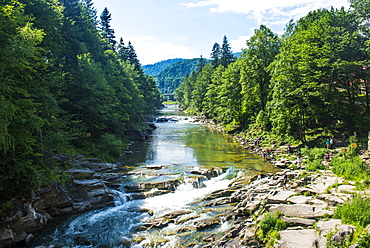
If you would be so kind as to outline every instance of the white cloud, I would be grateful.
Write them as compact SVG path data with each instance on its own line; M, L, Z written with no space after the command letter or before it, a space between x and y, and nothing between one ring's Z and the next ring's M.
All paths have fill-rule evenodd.
M275 22L282 21L282 19L288 20L292 18L296 20L305 15L310 11L321 8L329 8L332 6L335 8L339 8L343 6L348 9L349 5L348 0L272 0L256 1L238 0L209 0L205 1L182 3L182 5L190 8L193 7L205 7L210 6L210 12L217 13L231 12L243 14L251 14L256 19L258 23Z
M174 44L167 42L162 41L158 38L153 36L132 36L127 38L127 42L126 40L125 43L131 42L142 65L151 64L158 62L158 61L175 58L196 58L200 56L189 48L181 44Z
M233 52L241 52L243 48L246 48L246 41L250 39L251 36L240 36L235 40L230 41L230 47L232 48Z

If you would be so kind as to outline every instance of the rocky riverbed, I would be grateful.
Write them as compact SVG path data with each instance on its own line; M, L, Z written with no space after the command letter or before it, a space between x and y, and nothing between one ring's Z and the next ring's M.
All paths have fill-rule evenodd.
M241 174L233 180L226 189L214 191L198 201L203 202L203 208L216 209L221 209L220 213L211 218L204 218L193 211L188 209L178 209L156 217L150 208L141 210L154 215L136 229L140 231L162 229L172 225L173 235L181 236L212 229L219 228L228 222L232 221L232 225L222 228L222 233L202 236L200 242L188 242L181 244L181 247L265 247L264 242L257 236L259 223L266 213L281 212L280 219L286 223L287 229L279 232L280 239L276 241L275 247L321 247L327 247L327 234L330 234L330 238L340 240L350 236L355 230L355 226L345 225L339 220L332 218L335 208L357 194L369 195L369 191L357 191L352 181L346 181L332 173L328 164L327 169L316 172L309 172L305 170L305 160L300 167L295 159L277 159L276 155L285 151L286 147L276 147L269 159L280 171L275 174L258 174L252 178ZM120 185L117 181L125 175L117 169L117 164L106 163L98 159L86 158L82 156L76 156L71 159L71 164L75 168L65 171L70 177L70 182L64 186L57 183L50 188L43 188L29 199L18 203L18 209L14 210L11 216L0 220L0 247L6 247L15 243L27 245L34 239L33 233L54 219L61 216L113 205L114 198L109 188L116 188ZM126 191L132 194L133 199L142 199L171 192L182 183L181 179L172 179L164 182L131 184L125 187ZM207 169L199 168L193 168L188 172L192 175L187 179L198 187L202 187L202 182L219 175L226 169L220 168ZM137 236L130 240L124 240L127 247L139 243L144 247L162 247L152 243L144 237ZM265 148L253 146L250 141L240 140L241 145L254 152L262 155ZM285 174L288 179L286 185L282 184ZM163 239L160 244L165 246L169 240ZM162 168L149 167L150 170L157 170ZM58 246L40 246L39 248L54 247Z

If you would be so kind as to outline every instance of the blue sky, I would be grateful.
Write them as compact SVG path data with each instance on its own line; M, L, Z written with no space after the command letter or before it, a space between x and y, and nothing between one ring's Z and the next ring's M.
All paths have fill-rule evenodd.
M285 26L290 19L298 20L312 10L320 8L339 8L343 6L348 10L349 6L348 0L207 0L203 1L199 0L93 0L99 18L103 8L107 7L112 16L111 25L115 32L117 41L122 37L126 45L130 40L135 49L141 64L146 65L173 58L199 58L202 54L203 58L209 58L214 42L222 44L223 36L226 35L233 52L240 52L249 38L260 24L264 24L278 34L282 34Z

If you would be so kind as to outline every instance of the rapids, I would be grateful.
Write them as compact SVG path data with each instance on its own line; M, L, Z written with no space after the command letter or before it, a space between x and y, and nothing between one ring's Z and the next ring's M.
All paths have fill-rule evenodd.
M45 228L37 234L36 239L32 247L52 245L58 245L62 247L164 247L186 247L187 244L201 242L202 238L215 234L219 235L228 230L232 225L231 220L221 223L215 227L200 231L194 228L194 220L200 220L214 217L232 207L228 205L206 207L207 200L202 199L208 194L217 190L226 189L234 178L243 174L252 175L260 171L274 172L273 166L247 151L227 135L211 129L199 123L193 121L191 117L185 116L172 106L161 111L163 116L173 118L166 122L156 123L157 128L145 142L134 143L131 147L133 152L123 156L121 161L122 173L121 187L114 189L110 189L115 198L114 206L90 211L59 220ZM182 183L169 193L142 199L134 200L131 193L127 192L126 186L144 182L164 182L170 180L180 180ZM149 230L142 230L141 226L150 220L178 210L187 210L188 212L177 217L176 221L170 223L162 228L153 228ZM211 178L199 177L194 180L194 175L190 172L200 168L218 168L220 172L217 176ZM158 189L152 189L153 193Z

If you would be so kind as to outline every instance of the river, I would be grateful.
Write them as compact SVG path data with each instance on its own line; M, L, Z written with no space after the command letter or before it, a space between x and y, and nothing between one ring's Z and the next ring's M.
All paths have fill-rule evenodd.
M213 191L227 188L233 178L241 174L252 176L259 172L273 172L274 168L271 164L264 161L259 157L247 151L229 136L198 123L178 111L175 105L161 110L161 115L178 120L160 123L156 123L157 128L145 142L138 142L131 145L132 153L125 154L121 159L122 173L121 187L111 190L115 197L115 206L90 211L57 221L52 225L45 228L37 235L37 239L33 246L54 244L63 247L131 247L184 247L192 242L201 243L201 239L212 234L220 235L229 228L233 223L229 221L212 228L203 231L195 230L193 226L194 220L210 218L232 208L231 204L218 207L208 207L202 198ZM127 192L127 185L144 182L164 182L178 179L182 183L169 193L156 196L154 188L152 197L134 200L131 193ZM141 225L152 219L177 210L186 210L186 214L179 216L176 223L171 223L162 228L153 228L149 230L140 229ZM194 181L191 171L201 168L209 169L214 168L222 172L211 178L199 177Z

